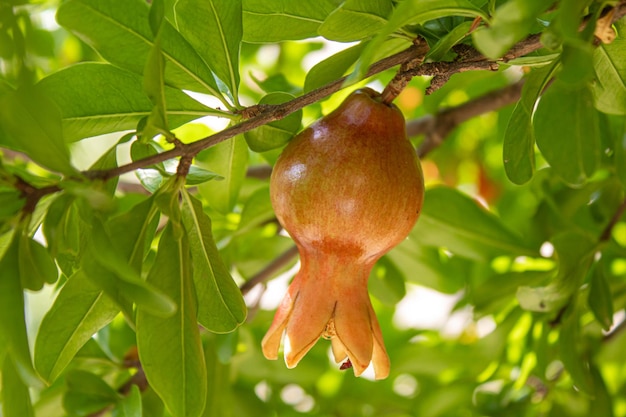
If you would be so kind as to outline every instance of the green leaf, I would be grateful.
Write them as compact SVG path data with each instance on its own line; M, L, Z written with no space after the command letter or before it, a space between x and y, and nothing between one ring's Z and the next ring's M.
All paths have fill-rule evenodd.
M113 320L120 310L118 306L87 278L83 269L79 271L69 278L56 297L53 305L43 318L35 343L35 353L34 357L36 369L44 379L50 382L55 381L81 348L99 330Z
M136 170L135 174L143 186L152 193L156 192L163 183L165 177L171 176L171 173L169 173L164 165L170 161L166 161ZM147 137L142 140L132 142L130 150L131 160L136 161L153 156L163 151L163 149L153 141L151 137Z
M593 57L593 62L595 73L595 81L593 85L593 91L596 109L609 114L626 115L626 56L623 52L626 47L626 40L622 37L617 37L612 43L601 45L594 50Z
M403 273L398 269L394 263L385 257L382 257L376 264L372 270L368 282L368 289L371 294L379 300L389 306L395 306L406 294L406 288Z
M578 40L566 42L562 47L561 57L561 70L558 74L558 79L571 88L582 87L587 86L594 76L593 71L593 62L594 48L591 44Z
M596 250L596 241L585 234L574 231L567 231L553 237L552 241L559 264L559 269L553 283L543 287L533 287L523 286L518 288L517 297L521 307L529 311L544 312L556 312L565 305L579 288L588 270Z
M143 417L142 401L141 392L137 385L132 385L129 394L121 400L118 404L118 417Z
M593 401L590 401L590 409L589 411L590 415L604 416L609 417L614 417L613 397L609 391L604 379L600 371L591 361L589 364L592 377L592 383L594 391Z
M539 285L552 277L554 271L538 271L531 270L520 272L509 272L492 276L471 291L471 296L472 304L477 312L484 314L495 314L505 308L516 296L518 288L522 286L526 286Z
M118 167L117 154L118 146L126 143L129 138L135 136L129 133L129 134L123 136L112 146L105 152L90 166L89 170L106 170ZM115 177L110 179L100 186L99 190L103 192L112 199L115 195L119 181L119 177Z
M274 219L275 219L275 214L270 201L269 187L262 187L256 191L247 199L242 211L236 234L238 235L243 234L250 230Z
M435 187L426 191L423 208L420 218L410 235L423 245L445 248L458 255L478 260L485 260L497 255L505 254L535 256L536 252L524 243L520 237L508 229L496 216L485 209L476 201L454 189L443 187Z
M450 264L443 259L440 254L438 248L434 248L422 245L418 234L410 234L409 237L388 253L385 257L391 261L397 269L401 271L407 281L431 288L443 293L449 294L453 294L461 290L465 284L465 280L461 272L452 268Z
M89 44L110 63L139 74L143 74L145 62L154 44L154 38L149 21L149 8L146 2L138 0L112 0L104 2L97 0L69 0L60 6L57 13L57 22L76 34ZM182 89L207 93L215 96L227 104L220 93L213 75L205 63L193 48L166 20L162 28L162 48L166 62L165 77L167 84Z
M82 370L73 370L66 375L66 381L68 389L63 399L63 407L72 415L88 415L99 411L114 403L118 400L118 395L103 379L93 373Z
M143 75L143 88L153 105L152 111L146 120L145 125L142 130L142 135L150 139L159 134L170 137L166 114L167 112L167 107L165 95L165 61L161 46L161 33L160 29L161 25L162 17L160 22L152 24L157 25L154 44L149 53L147 58ZM160 2L155 2L150 9L152 17L152 11L157 9Z
M253 43L268 43L281 42L287 40L298 40L318 36L318 28L337 5L334 0L321 0L313 2L304 1L278 0L270 2L266 0L243 0L243 41Z
M2 391L0 392L2 400L2 411L4 416L9 417L35 417L33 408L31 404L31 399L28 386L21 379L10 356L7 356L2 363L1 374L1 381Z
M410 24L414 25L423 23L427 21L447 16L452 16L481 17L487 21L490 19L482 11L467 0L407 0L400 3L395 9L387 24L379 30L377 35L367 46L363 52L354 73L349 77L352 79L361 79L368 70L384 41L394 32L406 25Z
M305 93L309 92L325 85L343 76L358 59L365 45L364 43L360 43L335 54L326 59L321 61L311 68L307 74L305 79L304 88Z
M40 291L43 287L44 283L52 284L58 279L58 271L56 265L46 249L39 243L22 233L19 239L19 264L20 278L22 282L22 287L34 291Z
M614 158L614 168L617 176L620 180L623 186L626 186L626 119L619 117L615 117L607 123L606 117L604 117L603 123L610 126L613 121L615 134L611 135L614 141L613 146L615 155Z
M392 12L393 6L391 0L348 0L344 2L328 16L324 22L318 29L319 34L329 40L341 42L348 42L357 41L374 35L387 23L387 19Z
M262 152L278 148L286 144L295 134L301 128L302 110L299 110L280 120L269 123L249 131L244 134L247 143L251 150L258 152ZM265 95L259 102L259 104L280 104L295 99L293 95L281 92L275 92Z
M246 173L248 157L248 149L244 138L240 135L218 144L200 153L197 158L197 164L201 167L212 171L224 177L225 181L214 181L202 184L198 187L201 195L206 199L209 205L221 213L225 214L231 211L237 200L242 183Z
M212 236L211 223L210 218L204 213L201 202L185 191L182 195L182 220L188 236L193 264L193 275L198 303L198 320L204 327L213 332L224 333L232 331L244 322L246 315L246 307L241 292L231 276L220 256Z
M69 151L63 137L61 115L56 107L46 95L33 88L23 88L17 91L6 93L0 97L0 128L8 137L9 142L2 144L10 148L25 152L33 161L46 168L66 174L76 173L71 165Z
M0 306L2 306L3 317L0 321L0 340L6 347L8 355L21 379L26 385L40 388L42 384L40 379L33 367L31 358L24 312L25 308L23 290L21 286L18 261L19 253L19 237L14 236L9 246L0 260Z
M504 135L503 154L504 167L508 178L515 184L523 184L531 179L535 170L535 140L532 125L532 116L537 100L554 72L555 66L533 70L527 77L523 87L520 100L516 105L509 121Z
M211 180L223 180L224 178L218 174L214 172L192 165L189 170L188 174L186 177L186 185L196 185L204 183Z
M161 237L155 262L148 275L147 282L171 296L178 306L176 313L168 318L156 317L140 306L137 312L137 340L140 359L149 384L158 393L173 417L200 417L205 406L207 387L207 377L203 351L197 321L197 304L192 275L189 243L184 235L179 239L174 239L172 225L168 223Z
M542 0L514 0L505 3L497 8L492 21L489 27L482 27L472 33L473 40L475 45L478 50L488 57L494 59L499 58L505 54L515 43L528 36L536 22L537 18L551 6L553 2Z
M4 189L0 193L0 220L10 219L17 215L24 206L25 204L25 200L22 195L20 191L13 189L8 190Z
M74 271L74 267L80 255L81 242L84 235L82 232L83 223L79 217L75 197L69 194L63 194L55 198L55 199L50 205L43 222L43 231L50 253L57 261L62 271L69 277Z
M228 88L231 98L238 104L238 91L240 78L239 73L239 50L243 34L242 19L242 0L179 0L175 7L178 28L181 33L194 48L216 75Z
M594 107L591 92L588 88L572 89L566 88L557 81L548 89L539 102L533 118L534 132L537 144L544 157L554 170L563 180L572 185L579 185L585 182L595 171L599 160L600 142L597 112Z
M436 62L442 60L446 54L450 51L451 48L463 40L470 34L470 30L473 24L471 21L466 21L456 26L433 46L425 56L425 60L428 60Z
M569 373L577 389L588 395L593 396L594 392L593 379L589 365L589 361L581 351L581 347L580 322L579 313L573 302L565 312L563 316L559 339L560 357L565 367Z
M605 271L602 264L597 264L592 270L590 282L590 289L587 300L588 304L596 319L601 325L606 332L612 327L614 311L612 294Z
M102 224L97 219L92 225L92 232L87 250L89 255L101 268L114 274L117 279L107 284L107 287L113 286L128 299L148 310L153 314L167 316L174 313L176 306L168 296L144 281L140 273L132 264L133 256L142 257L144 248L143 235L131 235L131 231L122 235L108 234ZM90 267L90 278L102 283L101 279L95 276L95 271ZM124 252L124 248L132 248L133 252L129 254ZM145 223L139 222L139 230L143 231ZM115 236L115 241L110 237Z
M165 0L152 0L150 4L149 16L149 20L150 26L152 33L157 41L155 44L159 44L158 37L160 29L165 17L165 10L166 6L165 4Z
M139 120L150 115L153 107L149 99L143 91L141 76L108 64L94 63L83 63L69 67L45 77L36 86L53 100L61 112L63 127L63 134L66 141L74 141L107 133L135 129ZM167 118L169 126L175 128L189 121L208 115L218 115L228 117L226 113L209 108L192 99L182 91L166 86L164 89L165 99L168 105Z
M216 342L216 338L212 337L207 341L205 351L205 359L208 378L207 389L207 406L202 417L221 417L232 414L232 409L233 399L230 395L232 391L229 378L230 370L230 366L221 362L219 359L218 347Z

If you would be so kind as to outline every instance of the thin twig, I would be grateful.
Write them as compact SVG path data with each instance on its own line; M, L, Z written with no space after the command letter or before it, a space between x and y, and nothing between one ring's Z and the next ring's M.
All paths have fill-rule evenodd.
M626 198L620 205L609 222L606 226L599 238L599 241L602 242L608 241L611 237L613 228L614 228L621 218L626 210Z
M247 281L241 285L240 290L244 295L257 285L271 278L274 274L294 260L298 254L297 246L294 246L284 252L276 258L263 269L256 274Z
M435 114L406 122L407 137L413 137L425 134L425 139L419 146L417 151L420 158L424 158L428 153L438 147L452 131L462 123L472 118L517 102L519 99L524 82L524 78L515 83L473 99L461 105L443 110ZM268 165L261 165L250 168L247 173L248 178L266 179L270 177L273 168Z
M514 103L519 100L524 81L523 79L504 88L489 93L456 107L444 110L435 115L423 117L407 123L407 135L410 137L425 134L425 139L418 148L418 155L422 158L436 147L440 146L443 141L450 133L453 130L462 123L472 118L485 113L499 109L503 107Z

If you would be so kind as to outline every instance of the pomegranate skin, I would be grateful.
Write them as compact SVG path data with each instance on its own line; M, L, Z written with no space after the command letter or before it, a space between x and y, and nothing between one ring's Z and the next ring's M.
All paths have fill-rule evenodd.
M424 191L423 177L416 153L406 136L405 121L400 111L394 106L380 102L379 94L370 89L361 89L354 92L334 111L298 134L286 147L274 167L270 182L271 201L279 222L290 234L299 249L301 267L291 284L262 343L263 351L267 359L276 359L282 337L286 332L285 359L288 367L294 367L320 337L330 339L337 364L349 358L358 377L372 361L376 379L385 378L389 372L389 362L378 323L367 292L367 281L374 262L408 236L420 213Z

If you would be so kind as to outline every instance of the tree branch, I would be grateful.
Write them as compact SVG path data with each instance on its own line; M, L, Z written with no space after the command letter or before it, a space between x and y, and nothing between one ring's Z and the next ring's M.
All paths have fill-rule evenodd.
M430 152L439 146L454 129L464 122L472 118L501 108L514 103L518 102L525 79L522 79L499 90L492 91L458 106L445 109L435 114L408 121L406 125L407 137L413 137L425 134L425 138L416 151L422 159ZM266 179L270 177L273 168L268 165L261 165L250 168L247 173L248 177L260 179Z
M626 198L618 207L616 211L603 231L599 238L599 242L604 242L610 240L612 234L612 230L619 221L623 215L626 211Z
M432 116L426 116L422 118L411 121L407 124L407 135L410 137L425 134L425 139L418 148L418 155L422 158L436 147L440 146L444 139L460 124L472 118L488 112L496 110L519 100L524 82L523 78L522 80L503 88L486 94L473 100L456 107L444 110L437 114Z
M513 46L508 53L498 60L490 60L471 47L459 47L461 52L455 61L420 64L428 50L424 42L418 42L405 50L374 63L367 72L366 78L401 64L401 67L391 83L400 83L384 96L387 101L393 100L411 78L421 75L434 76L427 93L431 93L443 85L455 73L476 70L497 70L500 63L504 63L542 48L539 35L532 35ZM343 77L324 86L282 104L257 106L241 111L243 115L251 118L200 140L108 170L90 170L82 173L86 178L106 180L139 169L177 157L187 157L192 158L199 152L235 136L274 121L279 120L342 89L347 77ZM614 22L626 15L626 0L621 0L613 9L612 21Z
M263 269L256 274L247 281L241 285L240 289L243 295L247 294L248 292L258 284L270 279L274 274L287 265L298 255L298 251L295 245L280 255L270 263Z

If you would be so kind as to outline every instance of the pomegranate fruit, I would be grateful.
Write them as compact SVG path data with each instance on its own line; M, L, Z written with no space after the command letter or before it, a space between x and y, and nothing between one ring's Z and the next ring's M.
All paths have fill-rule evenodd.
M262 342L263 354L269 359L277 359L282 338L285 333L285 360L288 367L293 368L321 337L330 339L333 354L337 364L348 359L358 377L372 361L376 379L388 377L390 364L379 325L369 298L367 283L371 269L377 260L406 237L414 225L420 213L424 191L423 178L417 155L406 135L404 118L396 106L381 102L379 94L369 88L354 92L334 111L298 134L285 148L274 167L270 182L271 201L279 222L288 231L298 247L301 265L275 315L273 322Z

